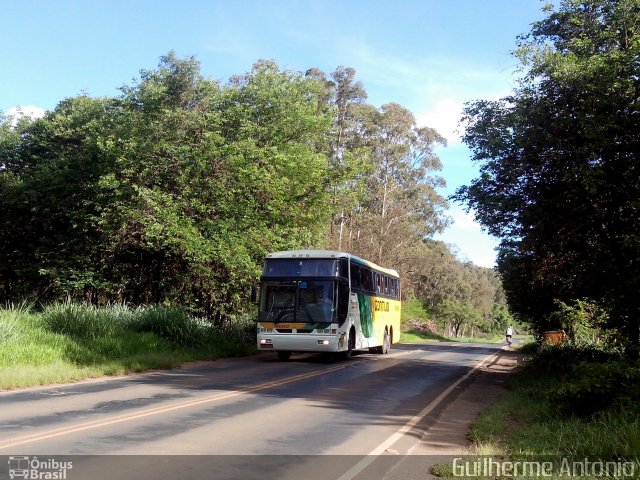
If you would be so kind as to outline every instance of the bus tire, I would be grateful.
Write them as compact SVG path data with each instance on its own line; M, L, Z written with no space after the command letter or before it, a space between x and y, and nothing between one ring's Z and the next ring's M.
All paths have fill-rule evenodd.
M277 355L279 360L284 361L288 361L291 356L292 352L290 351L277 351Z
M388 354L390 352L391 346L391 338L387 330L385 328L385 332L383 342L380 353L384 354Z
M350 330L348 339L347 340L347 346L348 344L347 350L342 352L342 356L343 360L347 360L351 359L353 354L353 350L355 349L355 329L352 327Z

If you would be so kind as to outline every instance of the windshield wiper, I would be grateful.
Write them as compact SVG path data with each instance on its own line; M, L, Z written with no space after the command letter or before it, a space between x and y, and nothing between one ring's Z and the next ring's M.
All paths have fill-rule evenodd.
M290 306L291 302L291 298L289 298L281 308L275 320L274 319L274 323L279 323L284 315L288 312L293 310L294 312L294 321L295 319L295 313L294 306Z

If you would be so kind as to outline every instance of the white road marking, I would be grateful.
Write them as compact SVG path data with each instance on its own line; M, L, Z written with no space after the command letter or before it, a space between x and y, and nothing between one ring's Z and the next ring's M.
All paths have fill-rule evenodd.
M486 357L468 371L468 372L453 383L417 414L413 417L403 426L370 452L359 462L336 480L351 480L355 477L376 460L376 458L387 451L391 451L390 447L411 430L430 413L457 387L474 373L488 361L498 356L500 351Z

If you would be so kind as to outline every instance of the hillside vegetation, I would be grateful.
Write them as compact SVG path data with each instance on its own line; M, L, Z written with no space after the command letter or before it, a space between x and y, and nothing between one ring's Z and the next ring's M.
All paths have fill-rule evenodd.
M438 191L445 181L437 175L442 165L434 150L445 141L433 128L418 126L412 113L394 102L377 107L366 103L367 93L351 68L339 67L329 75L315 68L304 73L280 69L273 61L259 61L248 72L220 82L203 75L196 58L178 58L172 52L161 58L157 69L139 72L141 77L112 98L96 98L85 95L64 99L51 111L37 120L0 118L0 303L29 301L42 306L68 299L96 306L115 304L175 306L221 326L251 312L248 292L257 281L266 252L302 248L330 248L346 251L401 272L403 299L415 298L448 336L500 329L509 319L499 277L491 270L458 260L443 243L430 239L447 225L447 202Z

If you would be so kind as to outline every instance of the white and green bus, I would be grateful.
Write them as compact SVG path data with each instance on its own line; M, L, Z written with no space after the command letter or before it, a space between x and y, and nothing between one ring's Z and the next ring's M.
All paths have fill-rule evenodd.
M341 353L347 360L355 349L387 354L400 335L400 281L396 271L382 267L347 253L323 250L300 250L270 253L266 256L260 287L259 314L257 328L257 346L260 351L275 351L281 360L287 360L293 352Z

